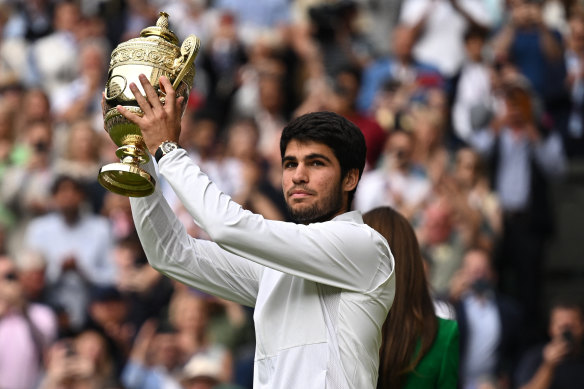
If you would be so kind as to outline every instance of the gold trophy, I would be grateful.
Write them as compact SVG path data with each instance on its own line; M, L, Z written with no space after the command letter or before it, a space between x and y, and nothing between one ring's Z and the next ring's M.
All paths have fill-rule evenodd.
M141 31L140 37L121 43L112 52L105 92L104 122L106 131L118 147L116 154L122 162L104 165L99 171L98 180L102 186L115 193L132 197L143 197L153 193L155 186L155 179L139 166L147 162L150 158L139 127L126 119L117 111L116 106L120 105L139 115L144 115L129 87L132 82L141 88L138 76L144 73L157 92L163 104L165 98L164 93L160 90L159 77L164 75L171 81L177 97L183 96L184 100L181 113L185 110L188 97L193 84L195 72L194 61L200 46L200 40L194 35L188 36L179 48L177 36L169 29L168 14L161 12L155 26L148 27Z

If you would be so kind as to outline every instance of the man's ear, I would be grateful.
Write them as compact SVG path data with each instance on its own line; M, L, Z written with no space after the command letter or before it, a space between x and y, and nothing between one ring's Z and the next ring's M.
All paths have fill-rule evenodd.
M352 169L348 171L343 180L343 190L347 192L350 192L355 189L358 183L359 179L359 170L357 169Z

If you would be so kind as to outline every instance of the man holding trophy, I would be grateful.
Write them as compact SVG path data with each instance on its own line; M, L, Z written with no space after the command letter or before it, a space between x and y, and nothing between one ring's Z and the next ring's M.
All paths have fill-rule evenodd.
M156 186L151 194L129 192L136 227L150 264L165 275L205 292L255 308L256 348L254 370L254 388L354 388L363 389L376 387L381 339L381 329L393 300L395 289L393 272L394 260L386 240L363 222L360 212L350 212L351 202L365 163L365 143L361 131L345 118L330 112L309 113L294 120L283 129L280 145L283 171L282 186L287 204L296 223L267 220L244 209L219 190L179 146L180 120L186 97L173 87L173 83L165 74L155 80L156 89L150 79L141 73L137 82L129 82L128 86L140 111L119 104L115 107L118 113L139 130L140 141L157 161L159 174L166 179L197 224L206 231L213 241L198 240L189 236ZM156 173L152 159L145 154L144 172L155 182Z

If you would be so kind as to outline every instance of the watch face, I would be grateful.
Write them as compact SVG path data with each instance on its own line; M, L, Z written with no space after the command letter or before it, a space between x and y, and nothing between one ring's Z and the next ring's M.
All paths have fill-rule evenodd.
M164 142L161 147L164 153L166 154L178 148L178 146L176 143L172 142Z

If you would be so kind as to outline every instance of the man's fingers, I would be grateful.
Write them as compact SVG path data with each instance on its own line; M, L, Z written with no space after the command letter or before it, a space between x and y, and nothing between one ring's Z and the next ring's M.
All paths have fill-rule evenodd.
M179 112L180 114L182 107L183 102L185 97L181 96L179 98L175 100L175 103L174 108L175 112Z
M145 114L148 114L152 112L152 106L151 106L149 101L143 96L138 88L135 83L130 83L130 89L132 92L139 106Z
M128 110L119 104L116 108L120 114L130 121L131 122L139 126L140 126L141 120L142 118L137 114Z
M167 108L171 114L176 110L176 106L175 102L176 94L174 89L171 84L169 79L165 76L161 76L159 79L160 88L166 94L165 100L165 104Z
M161 76L159 79L159 84L160 82L161 90L168 96L166 97L171 96L174 98L175 94L175 91L169 79L165 76Z
M157 93L152 85L146 76L140 73L139 78L140 82L146 94L148 101L154 110L162 107Z

